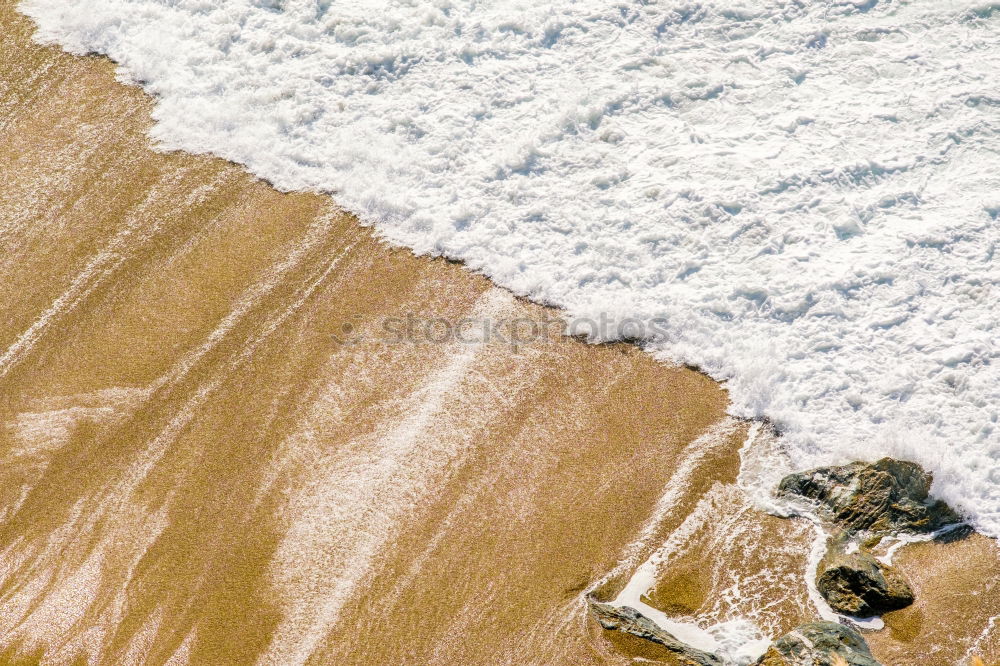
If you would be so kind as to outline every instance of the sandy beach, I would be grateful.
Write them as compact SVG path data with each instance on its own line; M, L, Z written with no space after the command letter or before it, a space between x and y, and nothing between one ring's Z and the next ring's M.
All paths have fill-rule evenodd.
M675 663L646 644L601 630L588 614L585 593L612 599L650 556L663 555L646 603L670 615L709 624L747 617L774 636L817 616L803 578L814 534L809 521L774 518L751 506L738 483L739 469L767 427L729 418L725 388L693 369L663 365L630 344L595 345L562 335L557 311L516 298L458 264L391 247L319 193L280 193L239 166L214 157L156 151L147 135L155 103L139 89L116 82L113 62L32 44L33 24L8 0L0 0L0 611L0 659L6 663L181 664L625 664L644 659ZM917 604L886 616L886 630L865 634L875 654L888 665L962 663L973 653L1000 660L999 553L993 541L974 534L957 542L909 545L895 556L917 588Z

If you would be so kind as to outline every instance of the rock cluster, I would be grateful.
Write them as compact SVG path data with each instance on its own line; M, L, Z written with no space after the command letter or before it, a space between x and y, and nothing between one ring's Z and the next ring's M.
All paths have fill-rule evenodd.
M878 541L883 536L901 533L930 533L962 520L945 502L929 497L933 477L915 463L884 458L873 463L855 462L843 466L823 467L786 476L778 486L778 496L804 499L823 518L833 524L838 531L827 554L817 572L816 587L835 612L860 617L870 617L908 606L914 599L912 589L900 572L874 558L865 547L865 543ZM863 542L858 549L848 553L845 546L853 539Z
M961 519L945 502L930 497L931 475L914 463L884 458L874 463L856 462L841 466L823 467L787 476L779 483L778 495L807 502L811 509L834 526L835 532L830 547L817 572L817 588L834 610L845 615L868 617L905 607L914 601L914 592L901 574L872 555L867 548L885 536L901 533L931 533L947 526L961 524ZM773 642L754 666L878 666L861 635L849 627L833 622L813 622L799 627ZM692 666L720 666L725 662L717 656L688 646L633 608L602 603L590 598L591 611L605 629L618 630L661 645L676 655L680 662Z
M766 652L755 662L753 666L881 666L872 656L864 639L854 629L832 622L816 622L802 625L773 642ZM725 662L716 655L696 649L680 641L633 608L625 606L615 606L590 599L590 608L602 627L609 630L618 630L663 646L675 655L679 662L688 666L722 666Z

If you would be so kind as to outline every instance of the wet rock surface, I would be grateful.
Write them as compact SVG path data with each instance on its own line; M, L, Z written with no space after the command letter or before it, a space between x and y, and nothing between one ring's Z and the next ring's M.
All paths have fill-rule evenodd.
M866 643L859 633L848 627L832 622L816 622L800 626L774 642L763 655L755 662L755 666L881 666L872 656Z
M855 462L840 466L823 467L787 476L779 483L778 496L804 498L812 503L821 516L843 529L851 532L864 531L879 534L904 532L917 533L929 533L949 525L961 522L960 518L945 502L929 497L932 476L915 463L884 458L873 463Z
M893 568L880 562L867 552L859 551L848 554L836 549L824 559L820 566L816 580L817 588L833 610L839 613L860 617L869 617L900 609L912 604L914 599L913 591L903 576Z
M615 606L590 600L590 609L604 629L621 631L658 644L675 654L680 663L690 666L723 666L724 662L717 656L694 648L679 640L668 632L662 629L654 622L633 608L626 606Z

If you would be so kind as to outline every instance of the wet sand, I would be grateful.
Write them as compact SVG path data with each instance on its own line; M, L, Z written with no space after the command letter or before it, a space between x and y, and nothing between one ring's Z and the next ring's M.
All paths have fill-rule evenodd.
M154 151L147 136L153 104L140 90L116 83L112 62L31 44L32 23L0 0L0 511L0 660L9 663L617 664L638 656L671 659L599 629L586 613L585 592L612 598L650 555L663 556L648 604L705 623L747 616L774 634L815 617L801 577L812 534L808 524L766 516L748 504L736 480L749 425L727 418L725 390L694 370L664 366L630 345L591 345L561 336L552 310L519 300L456 264L388 247L322 195L281 193L220 158ZM967 593L949 604L951 618L966 613L958 638L944 639L936 595L919 608L924 620L901 621L870 641L891 663L952 664L976 639L985 656L998 656L998 636L982 606L970 617ZM995 592L977 578L998 568L994 543L973 537L921 567L917 585L931 591L933 576L955 576L996 610ZM513 345L508 327L489 340L442 338L442 325L462 321L535 323L545 333ZM930 661L905 661L926 652L927 640L945 643Z

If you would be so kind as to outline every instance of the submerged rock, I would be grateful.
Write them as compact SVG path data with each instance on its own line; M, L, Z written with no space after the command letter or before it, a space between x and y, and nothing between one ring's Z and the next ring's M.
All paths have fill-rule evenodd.
M800 626L774 642L763 655L755 662L755 666L881 666L872 656L866 643L859 633L845 626L832 622L816 622Z
M944 501L929 498L932 476L915 463L884 458L873 463L855 462L841 466L823 467L786 476L779 485L778 496L805 498L812 501L823 516L843 529L850 531L866 531L882 534L898 532L928 533L950 524L962 522L960 518Z
M590 600L590 607L597 620L604 629L621 631L658 644L675 654L681 663L690 666L722 666L724 662L713 654L696 649L679 640L668 632L662 629L654 622L633 608L626 606L619 607Z
M821 563L816 582L819 591L835 612L860 617L870 617L908 606L914 601L913 592L906 580L894 569L875 559L871 554L861 551L848 554L839 551L830 555Z

